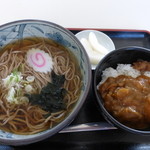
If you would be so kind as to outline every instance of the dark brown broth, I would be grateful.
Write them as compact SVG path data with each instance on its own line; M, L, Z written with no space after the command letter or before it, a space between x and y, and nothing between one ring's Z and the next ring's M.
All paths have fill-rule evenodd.
M13 47L13 50L18 50L18 49L22 50L26 49L26 47L38 44L43 42L43 40L46 44L51 45L58 48L59 49L65 51L69 54L69 56L74 63L76 68L76 72L75 73L81 77L82 77L81 74L79 65L77 59L73 53L66 47L52 40L47 38L35 37L30 37L26 38L19 40L14 41L6 45L0 49L0 57L4 51L7 50L11 50Z
M32 37L31 38L27 38L15 41L13 41L13 42L6 45L0 49L0 57L3 53L3 52L8 50L9 52L13 47L13 50L22 50L20 51L26 50L27 52L27 48L26 47L38 44L38 43L42 43L43 41L47 44L51 45L58 48L59 49L63 51L65 51L69 54L68 55L75 65L76 69L76 72L75 72L82 80L82 76L81 74L79 65L77 60L73 53L69 51L70 50L60 44L57 43L52 40L48 39L48 38ZM66 115L68 115L71 111L75 104L75 103L72 105L71 105L70 109L66 110L68 111ZM54 125L58 124L59 123L54 123ZM64 119L65 118L61 118L61 120L60 121ZM66 117L65 115L64 117ZM6 125L7 127L7 124Z

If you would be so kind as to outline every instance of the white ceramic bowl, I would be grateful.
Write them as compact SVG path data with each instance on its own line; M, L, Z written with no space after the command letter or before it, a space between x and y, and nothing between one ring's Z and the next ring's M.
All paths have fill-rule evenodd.
M55 134L61 130L70 123L75 117L79 111L83 104L85 100L89 90L91 81L91 70L89 60L87 54L77 38L68 30L56 24L50 22L38 20L21 20L19 21L11 22L7 24L0 26L0 48L13 41L18 39L22 39L26 37L40 37L49 38L65 46L66 47L74 54L78 61L82 76L82 81L83 83L80 96L77 102L72 110L66 118L61 122L57 125L52 128L42 132L36 134L30 135L19 135L0 130L0 144L15 145L21 145L28 144L40 141L51 136Z
M112 40L109 36L102 32L97 30L85 30L78 32L76 35L76 36L79 40L80 42L81 38L85 38L88 39L89 33L92 32L96 35L98 42L103 46L110 52L110 51L115 50L115 46ZM95 65L91 64L92 69L95 69L97 65Z

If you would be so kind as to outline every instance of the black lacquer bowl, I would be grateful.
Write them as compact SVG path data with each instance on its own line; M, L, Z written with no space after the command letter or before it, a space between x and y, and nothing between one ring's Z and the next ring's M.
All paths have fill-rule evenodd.
M150 135L150 129L142 129L142 130L131 128L121 123L116 119L108 112L104 106L103 99L100 93L98 92L97 87L98 83L101 81L102 77L101 78L102 72L102 71L109 67L116 68L117 66L117 64L133 64L131 63L138 61L136 60L141 60L150 61L150 50L142 47L137 47L133 46L131 47L126 47L115 50L106 55L99 63L96 68L94 76L94 91L97 99L98 105L98 107L101 112L106 120L114 125L120 129L121 129L134 133L136 133L144 135Z

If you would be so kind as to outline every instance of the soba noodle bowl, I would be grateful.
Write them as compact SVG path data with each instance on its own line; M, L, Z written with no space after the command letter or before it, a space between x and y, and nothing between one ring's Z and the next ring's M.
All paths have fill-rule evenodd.
M56 125L66 117L78 99L80 94L80 89L82 85L81 80L81 73L78 64L74 55L70 52L64 47L48 39L39 38L27 38L22 40L16 41L3 47L0 54L0 117L0 128L6 131L12 132L16 134L34 134L43 131ZM60 88L62 93L61 93L64 97L59 104L66 105L58 109L46 109L35 103L30 102L31 95L36 95L40 94L43 88L47 87L48 83L52 83L52 71L57 76L64 76L64 82ZM35 70L29 63L27 60L27 55L28 51L33 49L35 50L41 50L52 59L52 66L51 70L43 72ZM17 83L9 85L8 81L8 77L10 82L14 81ZM36 59L39 60L44 56L37 56ZM26 80L30 77L32 81ZM64 95L62 91L66 91ZM15 75L16 79L13 79ZM47 98L45 101L49 101ZM19 95L18 97L15 95Z

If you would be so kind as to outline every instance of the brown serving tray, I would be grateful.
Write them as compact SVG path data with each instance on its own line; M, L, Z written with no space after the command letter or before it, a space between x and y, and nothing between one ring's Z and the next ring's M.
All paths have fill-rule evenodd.
M36 143L24 146L12 147L6 147L8 148L18 150L41 149L47 150L51 149L55 150L56 149L78 150L83 149L87 150L98 149L104 150L111 149L125 149L129 150L130 149L134 150L149 149L150 147L150 136L147 136L137 135L123 131L119 129L110 128L109 130L104 128L103 129L98 131L97 128L94 129L90 131L86 131L86 127L85 129L84 126L80 132L74 132L74 130L67 132L63 133L61 132L43 141ZM149 31L141 30L127 30L97 29L93 29L96 30L101 31L108 35L113 41L115 45L116 49L123 47L130 46L138 46L148 48L150 49L150 33ZM103 123L103 124L105 128L105 122L107 126L107 122L105 120L102 116L98 107L97 108L96 98L94 94L93 85L91 85L91 88L86 100L82 108L74 120L69 127L82 124L89 123L93 123L97 122L99 123ZM70 31L74 34L86 29L80 28L69 28ZM94 70L92 70L92 75L94 75Z

